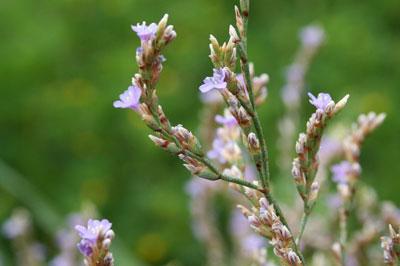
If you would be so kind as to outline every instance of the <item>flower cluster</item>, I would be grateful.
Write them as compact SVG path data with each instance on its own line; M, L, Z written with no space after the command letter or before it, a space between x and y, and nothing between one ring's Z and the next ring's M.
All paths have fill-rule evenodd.
M268 75L255 76L253 65L249 61L247 50L247 29L249 13L249 0L240 0L240 8L235 6L236 27L229 26L229 40L220 44L214 36L210 35L210 58L213 65L212 76L206 77L198 88L208 109L206 121L208 125L205 148L208 152L204 152L198 137L182 125L172 125L159 103L156 88L165 59L161 52L176 36L172 26L167 26L167 15L158 24L152 23L148 25L144 22L132 27L142 42L135 54L139 72L134 75L131 86L114 103L115 108L130 108L139 114L144 122L152 131L150 138L155 144L177 156L192 175L214 181L221 180L225 181L242 196L239 207L250 225L258 235L268 239L273 248L274 253L282 265L306 265L304 254L300 248L302 236L320 190L321 183L316 178L319 168L319 152L323 158L324 168L328 168L331 158L344 150L346 157L344 161L332 167L334 180L338 185L341 196L339 206L346 204L346 208L341 208L340 213L348 215L351 197L343 198L344 193L351 195L360 172L359 155L360 145L366 135L383 121L384 116L372 114L360 118L357 126L341 148L328 151L321 147L321 140L328 122L347 104L348 94L336 103L328 93L320 93L316 96L309 93L309 101L316 109L307 122L305 133L300 134L295 146L296 156L292 164L292 173L294 182L303 204L300 203L302 217L297 231L292 230L272 190L267 146L257 109L267 96ZM299 121L298 109L304 84L304 77L311 59L320 46L324 38L323 29L312 26L301 31L302 48L288 74L288 83L284 90L283 97L288 114L280 131L290 128L285 136L287 144L294 133ZM211 225L216 223L212 218L212 194L227 187L221 182L210 184L204 181L191 182L190 191L197 235L208 247L208 261L224 264L223 234ZM347 217L340 215L340 243L333 244L333 256L344 264L351 263L363 243L369 243L379 230L379 225L370 223L362 230L352 245L346 246L346 227L344 223ZM84 235L79 249L88 256L94 256L93 243ZM223 108L219 105L223 100L226 105L223 115L215 115ZM265 255L265 250L257 246L256 253ZM255 169L257 173L251 175L245 171L250 168ZM96 247L104 247L104 238ZM264 264L268 262L257 259L257 263ZM240 65L240 73L236 72ZM329 247L331 243L323 243ZM346 247L349 252L345 254Z
M318 190L319 184L314 181L318 166L318 159L317 155L320 145L323 130L326 126L327 122L347 104L348 95L337 103L334 102L329 94L321 93L316 97L309 93L310 99L310 103L317 108L308 121L305 133L300 133L298 141L296 143L296 149L297 157L293 160L292 174L296 184L297 190L305 203L305 207L309 209L312 207L313 201L315 201Z
M85 265L90 266L110 266L114 265L114 261L112 253L109 251L112 240L114 237L114 233L111 228L112 224L106 219L101 220L94 220L90 219L88 222L86 227L79 225L75 226L75 228L81 238L81 240L78 245L78 249L85 257Z
M239 207L248 220L251 226L255 231L269 239L274 248L274 252L281 260L284 265L303 265L303 264L299 257L293 249L294 244L292 235L287 226L284 225L276 214L274 206L268 203L267 199L258 193L248 191L247 193L256 203L256 208L250 210L242 206Z

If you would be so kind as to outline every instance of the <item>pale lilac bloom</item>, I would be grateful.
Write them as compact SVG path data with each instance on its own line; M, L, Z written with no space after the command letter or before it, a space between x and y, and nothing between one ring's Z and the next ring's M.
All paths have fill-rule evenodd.
M343 200L339 195L335 194L332 194L328 196L326 200L326 203L328 207L335 210L339 208L343 204Z
M143 24L139 24L139 22L136 26L132 25L131 27L134 32L136 32L136 33L141 40L142 41L147 41L155 37L158 28L157 26L154 22L147 26L146 23L146 22L141 23Z
M326 93L319 93L317 98L311 93L307 93L310 98L309 102L313 105L318 109L325 111L326 108L331 101L332 103L332 99L330 95Z
M76 264L76 261L72 257L67 254L61 254L53 259L49 264L51 266L71 266Z
M114 101L113 106L116 108L129 108L134 110L138 110L140 104L141 90L140 88L135 85L133 85L128 87L128 89L121 94L120 95L120 100Z
M14 239L18 237L22 236L28 233L29 230L31 225L30 215L29 214L26 210L22 209L18 209L13 212L13 213L9 219L5 221L2 227L2 230L5 236L10 239Z
M234 127L238 125L236 118L228 111L226 111L223 116L221 115L217 115L215 116L215 120L218 124L229 127Z
M323 41L325 37L325 35L324 31L320 26L312 25L306 27L301 30L300 34L300 38L302 42L305 46L309 46L314 47L319 46Z
M223 102L223 98L219 92L215 90L211 90L205 93L201 93L200 96L201 99L203 103L210 104L218 104Z
M249 181L253 181L257 180L257 175L258 175L256 167L252 164L247 163L245 167L244 174L245 179Z
M353 166L350 162L346 161L343 161L339 163L332 166L331 170L333 174L333 178L332 176L333 181L340 184L344 184L348 182L348 179L351 174L352 174L353 170Z
M112 232L111 228L112 224L108 220L104 219L102 221L89 219L86 227L80 225L74 226L79 235L82 239L78 245L77 245L79 250L83 255L88 256L92 255L93 250L96 246L96 243L99 237L103 236L109 232Z
M227 85L227 83L225 80L227 74L227 70L223 69L224 68L220 68L218 69L213 69L213 76L211 77L206 77L203 82L203 83L199 88L199 89L202 93L206 93L214 89L221 90L226 89Z
M203 195L209 191L215 190L216 188L215 183L208 180L203 179L199 178L193 178L186 184L185 189L186 193L193 198L195 198Z
M221 138L215 138L213 141L212 145L212 149L207 153L207 156L211 159L216 159L222 164L226 162L226 160L223 156L222 154L226 144Z
M332 158L336 156L342 152L342 147L341 142L337 139L331 137L325 136L323 136L321 142L320 147L318 153L319 160L325 164L329 162Z

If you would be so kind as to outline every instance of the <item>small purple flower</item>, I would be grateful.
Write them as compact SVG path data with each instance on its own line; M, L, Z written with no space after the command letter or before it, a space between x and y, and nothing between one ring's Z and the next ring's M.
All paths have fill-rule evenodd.
M80 252L85 256L89 256L93 253L93 249L92 247L94 244L87 240L83 239L78 243L78 245L77 246Z
M326 93L319 93L317 99L313 94L309 93L308 94L308 95L310 98L309 102L313 105L318 109L325 111L329 103L332 102L332 99L330 95Z
M88 256L92 254L94 249L98 248L98 241L105 239L112 239L114 235L113 231L111 229L112 224L106 219L100 220L102 221L89 219L86 227L79 225L75 226L75 229L78 233L81 238L82 238L80 242L77 246L79 250L83 255Z
M236 118L235 118L229 111L224 113L224 116L220 115L216 115L215 117L215 121L220 124L229 127L233 127L238 125Z
M141 40L142 41L147 41L153 38L154 38L158 28L156 24L155 23L151 23L151 24L147 26L145 21L141 24L138 23L135 27L133 24L131 27L134 32L136 32L136 33Z
M213 72L213 76L211 77L206 77L203 82L203 83L199 88L199 90L203 93L209 92L210 91L214 89L221 90L226 89L227 85L227 83L225 80L227 74L227 70L220 68L218 69L214 69Z
M127 90L123 92L120 96L120 100L114 101L113 106L116 108L129 108L134 110L138 110L140 104L141 90L140 88L134 85L130 86L129 86Z
M333 174L333 178L332 176L333 181L340 184L344 184L348 182L348 179L350 175L352 175L353 170L354 172L353 166L350 162L346 161L343 161L339 163L332 166L331 170Z
M222 153L224 149L226 144L225 143L222 139L218 138L215 138L213 141L212 146L212 150L210 150L207 154L207 156L211 159L219 159L217 160L221 163L225 163L226 161L226 160L222 155Z
M306 46L316 47L320 45L323 41L325 37L325 35L324 30L320 27L315 25L311 25L306 27L301 30L300 34L300 38L303 44Z
M202 93L201 92L200 97L203 103L210 104L215 104L223 102L223 99L221 95L218 91L214 90L212 90L205 93Z
M29 231L31 224L30 216L28 211L24 209L16 209L18 210L14 210L11 216L8 220L6 220L2 226L2 230L4 234L7 238L12 239L26 235Z

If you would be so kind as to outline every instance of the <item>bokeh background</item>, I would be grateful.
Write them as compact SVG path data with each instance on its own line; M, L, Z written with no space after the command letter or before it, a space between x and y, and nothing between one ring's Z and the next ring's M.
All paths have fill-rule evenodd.
M52 243L52 233L67 214L79 210L84 202L91 202L96 205L101 216L111 220L120 246L124 246L124 254L119 260L119 265L135 265L131 260L144 265L161 265L171 261L186 265L203 265L204 257L203 249L192 234L188 201L184 188L189 176L178 160L156 148L147 138L149 131L132 111L112 109L112 103L129 84L136 67L134 58L138 40L130 28L131 24L142 21L158 21L164 13L170 14L170 22L175 26L178 37L165 53L167 59L159 86L159 95L164 108L172 121L181 123L194 131L198 127L200 103L197 89L203 78L211 73L211 64L208 58L208 37L211 32L221 40L226 39L228 25L234 23L233 0L114 0L75 0L35 1L0 1L0 160L0 222L5 220L16 206L24 206L31 209L36 226L35 233L46 243ZM307 79L306 90L314 92L327 91L337 99L347 93L351 94L349 106L339 117L347 126L356 118L358 113L372 110L389 114L385 123L365 144L362 157L364 181L376 188L379 198L400 203L399 189L400 185L400 116L398 112L400 99L400 0L347 1L343 0L277 1L252 1L249 38L249 53L258 73L267 72L271 77L268 102L259 109L273 159L276 153L277 121L282 115L283 108L279 92L284 82L284 67L291 63L299 43L298 30L308 23L318 23L326 29L327 40L311 67ZM4 257L10 256L11 249L3 238L0 245ZM305 122L312 109L307 107L302 114ZM277 172L276 165L272 163L272 173Z

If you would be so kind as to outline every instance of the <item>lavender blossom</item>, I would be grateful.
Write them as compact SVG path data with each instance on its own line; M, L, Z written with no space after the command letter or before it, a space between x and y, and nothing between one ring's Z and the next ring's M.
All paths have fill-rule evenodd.
M158 28L156 24L155 23L151 23L151 24L147 26L145 21L141 25L139 22L136 26L132 25L131 27L134 32L136 32L136 33L141 40L142 41L147 41L153 39L155 36Z
M309 102L313 105L318 109L325 111L328 105L332 102L333 102L331 96L327 93L319 93L317 98L311 93L307 93L310 98Z
M226 89L227 85L227 82L225 81L227 74L227 70L223 68L218 68L220 69L213 69L213 76L211 77L206 77L203 82L203 83L199 88L199 89L202 93L206 93L214 89L221 90Z
M347 183L348 181L348 177L352 170L352 165L350 162L346 161L343 161L340 163L332 166L331 170L333 174L333 176L332 178L334 182L339 183Z
M129 108L134 110L138 110L139 109L141 93L142 93L140 88L135 85L131 85L133 86L129 86L127 90L123 92L120 96L120 100L114 101L113 106L116 108Z
M111 241L114 237L114 233L111 228L112 224L108 220L104 219L100 221L90 219L88 222L86 227L79 225L75 226L75 228L81 238L82 238L80 242L77 246L79 250L85 257L85 265L92 266L96 265L105 266L113 266L113 259L112 255L109 251Z
M220 124L229 127L234 127L238 125L236 118L227 110L225 110L224 115L225 116L220 115L216 115L215 117L215 121Z
M324 30L320 27L315 25L311 25L302 29L300 33L300 38L303 44L304 45L310 47L318 47L323 41L325 37L325 35Z
M332 178L334 182L341 184L345 184L351 181L351 177L357 174L360 170L359 165L356 163L351 163L348 161L344 161L332 166L331 170L333 174Z
M31 225L30 215L29 214L26 210L22 209L18 209L13 212L13 213L11 217L7 220L5 222L2 227L2 230L5 236L10 239L14 239L23 235L27 234L30 229Z

